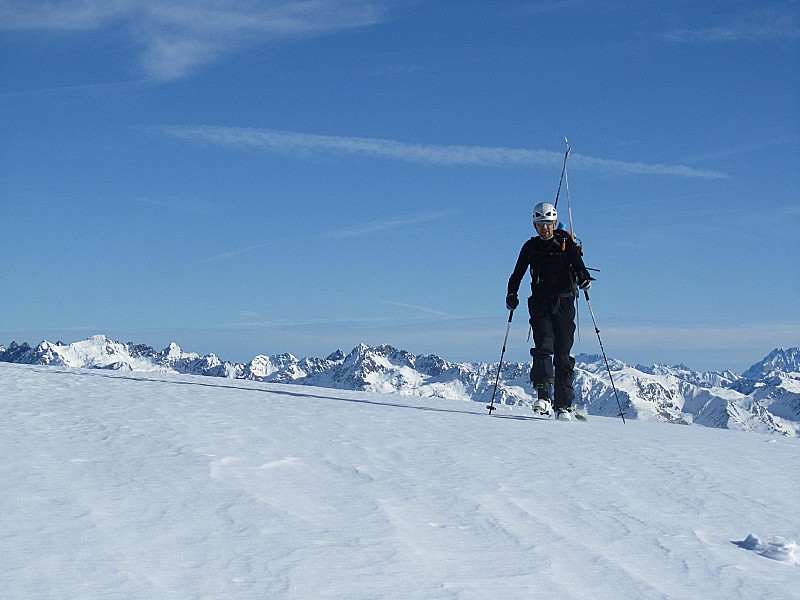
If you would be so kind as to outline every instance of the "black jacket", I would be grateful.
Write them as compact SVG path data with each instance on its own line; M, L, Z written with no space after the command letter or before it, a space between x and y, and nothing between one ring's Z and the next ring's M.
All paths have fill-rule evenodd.
M566 231L556 230L552 239L546 241L537 236L530 239L522 246L516 265L508 283L508 294L517 294L526 271L530 268L532 295L540 298L568 293L575 289L575 283L580 284L591 278L583 262L580 248Z

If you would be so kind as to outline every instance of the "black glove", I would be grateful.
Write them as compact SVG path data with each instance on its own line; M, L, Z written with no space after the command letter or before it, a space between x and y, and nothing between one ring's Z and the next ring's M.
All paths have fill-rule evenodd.
M509 293L506 298L506 309L513 310L517 308L519 304L519 300L516 293Z
M593 279L589 276L587 276L587 277L579 282L578 285L581 290L585 290L587 291L591 289L591 282Z

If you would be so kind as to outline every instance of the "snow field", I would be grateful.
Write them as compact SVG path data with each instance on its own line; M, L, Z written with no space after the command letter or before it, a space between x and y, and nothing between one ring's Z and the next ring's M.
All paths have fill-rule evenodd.
M173 375L112 372L6 364L0 366L0 511L0 591L8 599L119 598L454 599L541 598L798 598L800 519L800 440L704 428L593 417L588 424L536 420L525 410L502 407L489 417L482 403Z

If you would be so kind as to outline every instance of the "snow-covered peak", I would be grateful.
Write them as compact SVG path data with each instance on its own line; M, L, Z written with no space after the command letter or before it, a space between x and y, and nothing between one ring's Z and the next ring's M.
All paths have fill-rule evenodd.
M337 350L330 354L326 359L327 360L333 362L340 361L344 360L345 356L341 349L337 349Z
M488 403L494 393L496 404L525 408L533 401L528 363L503 362L496 392L497 363L451 363L435 355L416 355L389 345L371 346L361 343L347 354L339 350L324 358L297 358L289 353L257 356L245 364L227 362L212 354L204 356L185 352L174 342L159 352L146 345L123 344L99 335L71 344L41 342L36 348L14 342L0 351L0 361L136 371L157 371L319 386L346 390L390 392ZM592 414L615 416L619 413L618 400L628 418L683 423L796 435L800 428L800 376L798 366L798 349L776 350L745 373L750 379L727 372L701 373L682 365L630 366L611 357L608 363L613 375L613 387L602 355L577 355L574 386L577 403L585 405Z
M161 356L165 359L170 360L176 360L182 358L183 352L180 346L174 342L172 342L161 352Z
M756 363L743 373L744 377L755 380L770 378L783 375L791 377L796 379L800 379L800 348L796 347L786 349L778 348L774 350L762 360Z

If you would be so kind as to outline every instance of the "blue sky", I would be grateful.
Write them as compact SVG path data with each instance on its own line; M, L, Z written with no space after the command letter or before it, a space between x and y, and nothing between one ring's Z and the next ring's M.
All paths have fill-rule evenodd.
M384 343L453 360L498 360L506 322L505 287L520 247L533 233L529 216L536 202L555 199L566 135L572 147L568 173L575 228L584 245L587 264L600 270L591 297L608 355L633 363L685 363L694 368L743 370L775 347L800 345L798 250L800 239L800 6L796 1L627 2L610 0L488 1L350 0L181 2L0 0L0 232L3 242L0 341L74 341L96 333L161 347L174 340L188 350L239 360L286 351L299 356L324 356L338 348ZM507 358L527 361L527 316L516 312ZM580 302L581 334L574 352L599 351L585 302Z

